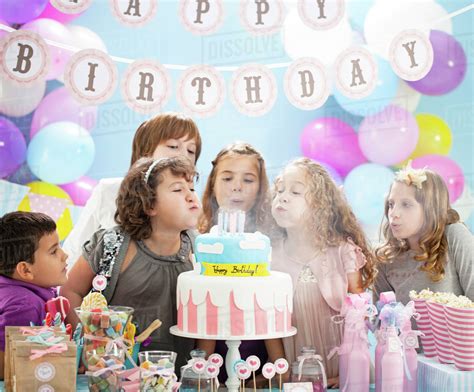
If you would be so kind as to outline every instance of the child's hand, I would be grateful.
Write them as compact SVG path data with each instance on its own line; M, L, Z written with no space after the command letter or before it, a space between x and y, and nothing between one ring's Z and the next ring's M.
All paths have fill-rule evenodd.
M334 377L327 380L328 386L328 388L333 389L339 388L339 379L338 377Z

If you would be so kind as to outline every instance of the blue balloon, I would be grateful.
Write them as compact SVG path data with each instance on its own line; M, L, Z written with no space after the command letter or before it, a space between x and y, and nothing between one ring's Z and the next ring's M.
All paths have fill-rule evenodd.
M88 172L93 162L95 153L95 147L94 142L89 132L77 124L70 122L57 122L48 125L39 131L31 141L28 147L27 160L29 166L31 170L37 177L43 181L55 184L71 183Z
M375 0L350 0L346 2L346 4L348 17L355 27L363 30L366 15L375 2Z
M344 189L347 199L353 210L355 215L363 223L370 225L380 224L382 222L385 198L394 179L394 174L391 170L384 166L379 164L367 163L356 167L346 177L344 183Z
M340 106L345 110L354 115L365 117L369 115L373 115L380 112L393 101L397 93L399 82L399 78L393 71L390 63L375 55L373 55L378 67L378 78L377 85L373 92L368 96L358 100L349 98L345 96L336 88L334 90L333 95Z

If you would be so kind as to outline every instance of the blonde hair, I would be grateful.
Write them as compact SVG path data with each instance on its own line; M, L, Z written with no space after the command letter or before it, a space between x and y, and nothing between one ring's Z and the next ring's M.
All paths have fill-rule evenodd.
M426 272L433 282L437 282L443 279L445 271L445 267L448 245L445 232L446 226L459 221L459 215L451 206L449 200L449 194L446 185L440 175L430 170L423 170L426 177L419 188L400 179L395 180L414 187L416 201L422 205L424 222L420 231L420 236L419 245L421 252L415 255L414 259L422 264L420 269ZM407 240L399 240L394 237L390 228L388 217L389 206L387 197L385 201L385 221L383 225L382 230L385 239L385 243L375 251L376 256L379 262L388 262L394 259L401 254L409 250L409 246Z
M258 162L258 168L259 188L255 202L252 208L247 214L246 232L260 230L266 232L270 229L269 223L269 219L271 208L271 204L268 178L266 172L265 163L262 155L254 147L247 143L241 142L235 142L222 149L212 162L212 169L209 175L206 185L202 200L202 212L198 224L199 233L207 233L216 222L219 207L214 192L217 170L220 160L227 156L237 155L240 156L247 156L256 158Z
M294 166L303 169L308 179L308 190L305 196L309 206L309 209L312 213L308 215L307 228L314 236L315 245L322 248L338 246L346 241L350 239L359 247L366 258L366 263L361 270L364 288L370 287L376 276L375 259L370 250L363 232L343 193L337 186L323 166L307 158L298 158L287 165L286 167ZM277 178L275 184L278 182L279 178Z

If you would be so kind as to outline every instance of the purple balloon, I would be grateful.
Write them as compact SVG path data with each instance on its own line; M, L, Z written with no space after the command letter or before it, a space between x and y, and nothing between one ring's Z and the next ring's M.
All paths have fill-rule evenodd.
M84 206L90 197L95 186L97 185L98 181L88 177L84 176L71 183L60 185L60 186L71 198L75 205L80 206Z
M325 171L326 170L337 185L342 185L343 181L341 176L340 175L333 167L326 163L321 161L313 160L317 163L324 167Z
M302 151L305 156L315 160L325 162L334 168L340 175L344 177L355 167L368 161L362 153L358 144L357 135L352 127L346 123L336 118L328 117L323 117L310 122L303 130L300 141Z
M419 131L417 122L412 113L395 105L389 105L383 111L372 116L365 117L359 127L358 138L360 147L365 156L372 162L384 165L394 165L408 158L417 146Z
M430 34L430 40L432 44L434 57L433 66L427 75L423 78L417 81L407 81L409 85L420 93L428 95L440 95L448 93L457 87L463 80L465 76L467 67L467 61L465 53L460 43L452 36L442 31L432 30Z
M0 117L0 178L6 177L15 172L22 164L25 161L27 148L26 147L26 143L23 135L14 123L3 117Z
M46 7L39 17L40 18L44 18L53 19L63 24L67 23L75 19L81 15L82 15L82 13L76 14L65 14L58 10L53 6L49 3L48 3Z
M50 0L1 0L0 13L0 19L6 20L8 22L13 24L14 23L22 24L30 21L34 19L40 15L46 7Z
M55 122L67 121L76 123L85 129L90 130L94 128L96 123L98 110L96 106L83 106L74 99L65 87L60 87L45 96L35 111L31 124L30 135L31 139L45 126Z
M448 188L450 201L452 204L460 197L464 190L465 180L462 170L456 162L446 156L431 154L433 155L427 155L414 159L412 163L412 168L422 168L426 167L431 170L439 174L443 179Z

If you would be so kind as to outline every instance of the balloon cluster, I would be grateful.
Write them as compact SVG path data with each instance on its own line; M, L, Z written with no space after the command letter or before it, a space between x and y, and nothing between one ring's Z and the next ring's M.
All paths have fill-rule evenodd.
M34 194L46 197L66 200L68 206L84 206L97 182L85 176L94 161L95 147L90 131L96 126L98 108L94 106L82 106L74 100L64 86L54 89L45 96L46 88L46 81L41 81L30 87L19 87L11 81L0 78L2 89L0 100L0 178L22 183L26 182L30 189L29 193L21 202L17 209L26 211L35 210L28 195ZM106 52L105 44L93 31L81 26L70 26L66 24L81 14L64 14L52 6L48 0L2 0L0 11L0 24L23 30L32 31L47 39L69 46L81 48L95 48ZM67 50L50 46L51 68L46 80L62 80L65 65L73 53ZM72 215L67 207L57 220L58 231L61 239L64 239L72 228ZM8 33L0 30L0 38Z
M426 76L417 81L403 81L395 75L388 61L388 48L392 38L400 31L418 26L426 26L429 21L440 19L448 14L440 5L431 0L424 2L421 10L419 3L400 0L404 4L391 5L387 2L366 1L364 7L349 20L353 28L359 27L359 31L352 31L352 42L366 44L377 60L378 70L378 85L370 96L361 100L351 100L335 90L333 94L336 101L351 120L357 115L360 121L346 121L338 116L316 118L304 128L300 137L301 150L304 155L324 165L339 185L342 181L346 196L359 220L368 226L380 224L383 214L384 199L394 178L394 171L402 167L411 159L413 168L426 167L440 174L448 187L451 203L455 203L463 194L465 183L463 171L455 161L448 156L452 145L452 133L447 123L435 114L415 112L422 95L438 96L451 92L461 84L465 76L467 65L466 55L460 43L451 35L452 29L450 21L436 26L439 30L431 30L429 38L433 48L434 59L433 66ZM314 49L304 48L304 42L291 34L296 27L288 17L285 26L285 49L290 57L302 55ZM348 46L345 39L324 41L318 45L330 45L341 51ZM334 27L333 36L341 33L346 28L344 24ZM321 32L311 31L315 39ZM348 122L359 124L357 128L352 127ZM395 17L394 12L404 14ZM352 6L349 0L349 11Z

